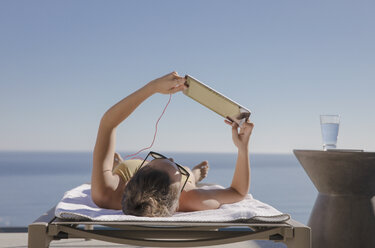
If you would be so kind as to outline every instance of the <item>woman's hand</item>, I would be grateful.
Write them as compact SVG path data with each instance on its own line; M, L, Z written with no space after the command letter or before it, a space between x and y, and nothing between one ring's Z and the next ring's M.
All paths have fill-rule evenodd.
M173 72L156 79L151 81L149 84L153 87L156 92L164 94L173 94L179 91L181 91L187 88L186 84L185 86L184 84L186 80L184 77L179 76L177 72Z
M232 126L232 138L235 145L238 149L248 149L248 145L250 138L254 126L253 122L252 124L249 120L247 122L243 123L241 128L238 131L238 124L234 122L232 123L227 120L225 120L225 123Z

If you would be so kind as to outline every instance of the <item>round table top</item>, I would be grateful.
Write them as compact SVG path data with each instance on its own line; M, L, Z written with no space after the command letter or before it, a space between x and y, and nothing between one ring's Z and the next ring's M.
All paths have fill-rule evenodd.
M340 154L345 153L360 154L375 154L375 152L370 151L366 151L359 149L329 149L325 151L323 150L314 150L306 149L308 150L302 149L294 149L293 152L302 152L319 153L325 153L330 154L335 153Z
M320 193L346 195L344 194L359 195L375 195L375 152L367 152L348 150L323 151L321 150L294 150L295 155L317 189Z

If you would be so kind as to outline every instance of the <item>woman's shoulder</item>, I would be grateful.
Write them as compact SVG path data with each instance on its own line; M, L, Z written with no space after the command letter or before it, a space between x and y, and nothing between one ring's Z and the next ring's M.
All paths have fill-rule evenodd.
M118 175L126 182L130 180L130 179L136 172L140 167L143 161L139 159L131 159L129 160L124 160L119 163L113 170L113 173Z

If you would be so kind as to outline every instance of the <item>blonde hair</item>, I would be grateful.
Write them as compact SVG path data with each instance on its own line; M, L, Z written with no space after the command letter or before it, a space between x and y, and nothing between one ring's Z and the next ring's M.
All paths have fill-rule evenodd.
M122 200L122 210L124 214L131 215L153 217L160 217L171 216L176 210L178 206L179 190L176 185L171 185L171 181L169 175L165 171L156 170L151 167L146 166L138 170L131 179L130 179L125 188Z

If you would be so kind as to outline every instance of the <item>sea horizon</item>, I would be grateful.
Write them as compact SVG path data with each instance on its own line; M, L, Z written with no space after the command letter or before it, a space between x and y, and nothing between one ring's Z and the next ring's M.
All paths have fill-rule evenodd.
M19 152L20 153L53 153L86 153L93 152L93 148L92 150L45 150L47 149L30 150L22 149L18 150L12 149L8 150L6 149L2 149L4 150L0 150L0 153L15 153ZM142 152L142 153L146 153L150 151L156 151L168 153L187 153L218 154L237 154L237 152L233 151L232 152L212 151L189 151L169 150L147 149L147 150ZM287 152L255 152L249 151L250 154L254 154L255 155L260 154L260 155L264 154L269 155L289 155L293 154L293 151ZM118 152L122 154L126 153L129 154L138 152L139 151L127 150L119 150L115 152ZM309 150L311 149L307 149L305 150ZM301 149L296 149L299 150Z

